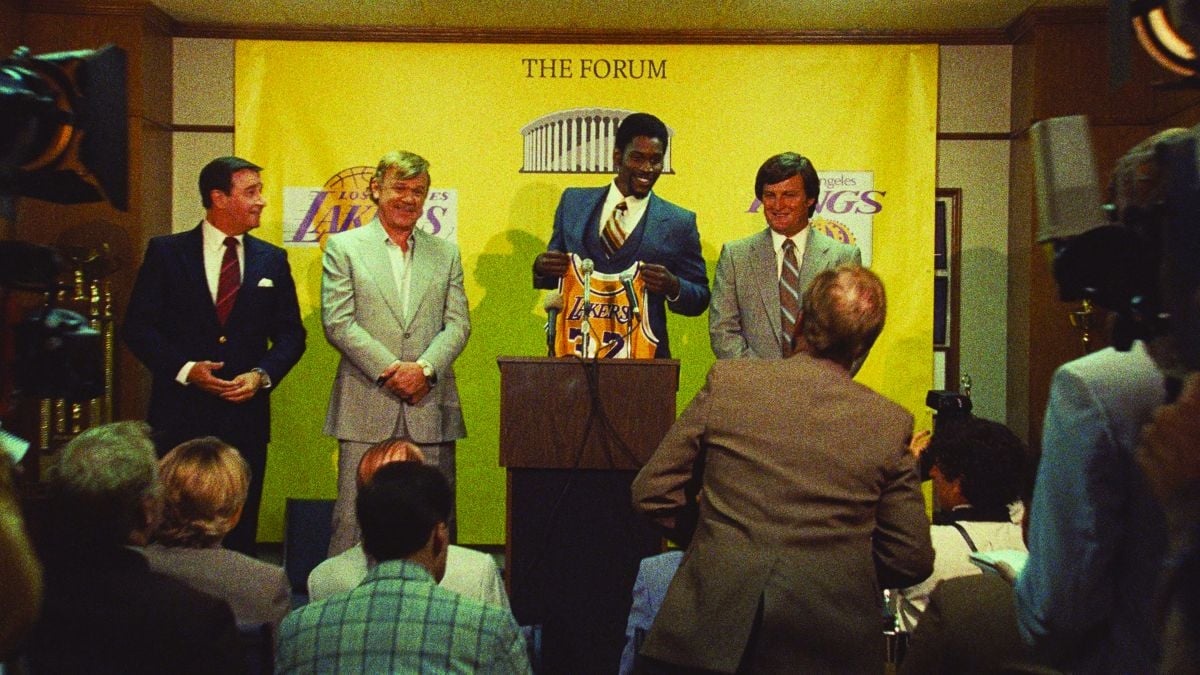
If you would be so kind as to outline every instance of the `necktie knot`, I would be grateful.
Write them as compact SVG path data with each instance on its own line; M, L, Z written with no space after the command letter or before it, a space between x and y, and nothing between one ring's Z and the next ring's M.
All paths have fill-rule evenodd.
M790 239L785 239L782 245L782 250L786 253L790 252L794 250L795 246L794 242Z
M231 237L226 237L223 243L227 248L235 250L238 245L238 241L235 237L229 236Z
M626 241L626 235L623 225L628 206L623 198L615 206L612 212L606 219L601 228L601 239L606 252L610 256L614 255Z

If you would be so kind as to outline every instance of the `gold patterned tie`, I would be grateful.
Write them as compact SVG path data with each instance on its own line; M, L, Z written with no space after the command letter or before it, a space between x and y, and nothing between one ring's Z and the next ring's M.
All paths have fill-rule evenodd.
M781 323L783 334L782 354L785 358L793 354L796 329L800 314L799 271L794 242L786 238L782 245L783 261L779 282L779 286L781 313Z
M625 241L626 235L621 225L627 210L627 206L624 200L620 200L615 206L612 212L606 220L601 231L601 237L606 253L611 257L619 250Z

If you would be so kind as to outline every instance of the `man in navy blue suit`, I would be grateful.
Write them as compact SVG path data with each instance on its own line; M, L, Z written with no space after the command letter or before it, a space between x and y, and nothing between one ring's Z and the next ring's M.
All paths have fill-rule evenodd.
M533 264L534 288L553 289L570 268L570 253L593 260L596 273L619 274L637 263L648 294L646 314L650 329L659 341L654 357L670 358L664 304L676 313L694 317L706 311L710 298L705 262L702 256L695 214L667 201L650 192L663 169L669 138L665 124L652 114L636 113L627 116L617 129L613 158L619 172L608 187L566 189L556 211L553 233L546 252L539 254Z
M240 522L224 541L227 548L253 554L270 431L269 394L300 358L305 348L305 329L301 323L295 287L285 250L246 234L258 226L264 203L259 167L238 157L221 157L210 162L200 173L199 188L206 216L198 226L186 232L151 238L129 300L123 334L126 344L153 375L148 418L160 456L183 441L212 434L240 450L253 471L249 492Z

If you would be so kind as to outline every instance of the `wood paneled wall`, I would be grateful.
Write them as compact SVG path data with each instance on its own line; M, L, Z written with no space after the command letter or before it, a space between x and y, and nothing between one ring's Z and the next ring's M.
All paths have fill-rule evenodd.
M1027 13L1014 29L1012 128L1014 136L1010 166L1008 354L1008 417L1012 428L1033 443L1038 442L1052 374L1059 365L1083 354L1079 333L1069 325L1068 313L1077 306L1059 302L1048 259L1034 241L1037 229L1028 130L1034 121L1057 116L1083 114L1089 117L1102 188L1118 158L1140 140L1168 126L1194 123L1200 113L1200 92L1173 91L1152 87L1153 83L1171 78L1133 45L1131 81L1115 91L1109 85L1108 27L1103 12L1072 10L1043 10Z

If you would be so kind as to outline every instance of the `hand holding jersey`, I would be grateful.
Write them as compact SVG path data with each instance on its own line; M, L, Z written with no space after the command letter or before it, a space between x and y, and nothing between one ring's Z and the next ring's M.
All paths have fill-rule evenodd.
M592 272L586 286L582 260L578 255L570 254L568 268L565 275L560 279L558 290L562 298L562 308L555 319L554 356L580 356L588 358L653 358L659 341L648 324L634 308L644 306L646 302L646 282L643 276L643 263L637 262L619 274ZM585 288L590 294L589 309L585 315ZM584 351L585 324L589 336L587 352Z

